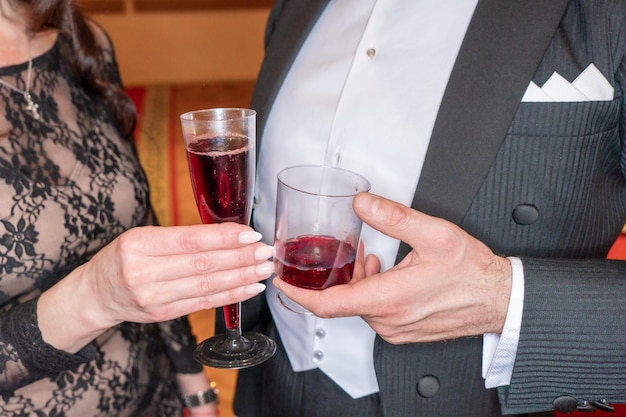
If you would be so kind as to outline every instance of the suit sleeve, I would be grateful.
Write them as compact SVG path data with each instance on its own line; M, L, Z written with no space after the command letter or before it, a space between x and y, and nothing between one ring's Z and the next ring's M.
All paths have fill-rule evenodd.
M504 414L539 411L553 408L556 400L573 399L578 403L605 400L611 403L624 403L626 399L626 262L599 260L574 261L570 260L523 259L525 274L525 301L518 350L510 385L499 389L500 402Z

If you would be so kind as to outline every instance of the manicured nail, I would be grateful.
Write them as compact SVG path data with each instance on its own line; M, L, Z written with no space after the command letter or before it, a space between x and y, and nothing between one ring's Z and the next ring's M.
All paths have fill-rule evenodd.
M255 259L258 260L263 260L268 259L274 256L275 252L275 250L273 246L266 245L260 247L255 250Z
M256 267L255 271L258 276L267 276L273 273L274 271L274 266L273 262L265 262L261 264L260 264Z
M250 295L255 295L260 293L264 291L266 287L265 285L261 283L256 284L245 287L245 293L249 294Z
M257 242L261 240L262 236L261 234L255 231L246 231L240 233L238 239L239 239L239 243L244 244L248 244Z

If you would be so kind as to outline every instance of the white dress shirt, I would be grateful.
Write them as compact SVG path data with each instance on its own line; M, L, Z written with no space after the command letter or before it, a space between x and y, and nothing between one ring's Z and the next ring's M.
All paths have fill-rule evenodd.
M364 175L372 184L372 192L407 205L411 203L442 96L477 0L332 0L307 39L283 84L269 116L260 150L255 197L255 226L269 243L273 242L276 190L276 174L285 167L301 164L323 164L345 168ZM266 293L272 313L294 372L319 368L355 399L378 391L373 362L374 331L359 317L324 319L292 313L277 303L275 287L269 285ZM485 337L487 360L484 365L485 373L493 372L496 386L509 379L517 342L514 336L513 346L498 344L498 335ZM364 225L361 238L367 252L379 256L383 271L393 266L400 243ZM504 357L505 366L494 366L490 356ZM511 318L510 328L519 327L520 318Z

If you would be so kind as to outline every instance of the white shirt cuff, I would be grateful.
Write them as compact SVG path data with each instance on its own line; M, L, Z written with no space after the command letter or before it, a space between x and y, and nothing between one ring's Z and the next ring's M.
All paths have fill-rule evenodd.
M522 262L519 258L510 257L512 268L512 286L509 306L503 330L501 335L493 334L485 334L483 338L483 358L482 375L485 380L485 387L489 389L510 384L518 346L523 311L524 291L524 274Z

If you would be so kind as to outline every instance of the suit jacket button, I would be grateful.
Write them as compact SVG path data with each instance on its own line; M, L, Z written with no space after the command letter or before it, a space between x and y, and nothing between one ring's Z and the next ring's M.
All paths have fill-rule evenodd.
M440 388L440 384L438 378L432 375L425 375L418 381L417 388L418 393L421 397L428 398L432 397L436 395Z
M520 204L513 210L512 215L513 219L517 224L524 225L529 225L533 223L538 219L539 215L539 211L535 205L529 204Z
M556 410L563 413L569 413L575 411L577 408L577 401L574 397L568 396L560 396L553 401L553 405Z

